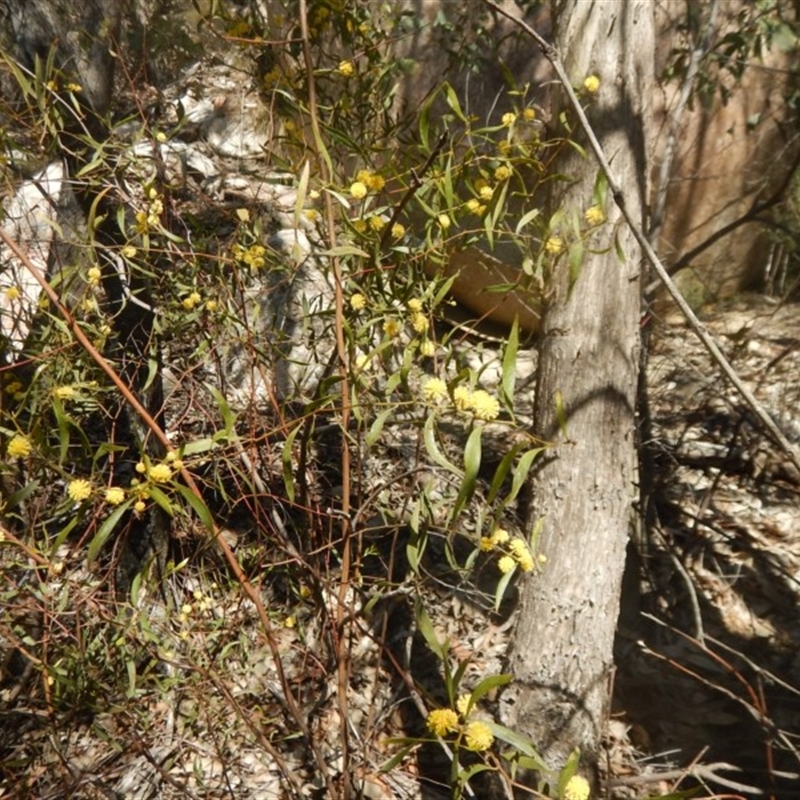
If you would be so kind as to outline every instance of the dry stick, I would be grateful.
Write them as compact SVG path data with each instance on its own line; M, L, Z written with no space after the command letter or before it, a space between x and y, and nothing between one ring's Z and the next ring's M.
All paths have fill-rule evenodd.
M108 362L86 336L44 276L20 247L6 232L0 229L0 238L33 276L40 285L50 301L62 316L71 332L79 343L111 381L125 400L169 453L175 450L162 429ZM309 743L319 768L327 776L327 768L323 756L313 744L308 726L293 695L283 668L280 654L272 632L272 627L261 598L244 573L242 568L218 526L212 521L212 534L222 551L237 580L257 610L282 688L286 705L294 721ZM204 504L201 493L193 477L186 467L182 466L179 472L185 483L200 502Z
M633 218L626 206L625 197L617 180L564 70L558 51L523 20L514 17L490 0L483 0L488 6L517 25L536 41L543 54L552 65L565 91L612 191L614 199L629 227L647 259L706 349L765 428L795 466L800 470L800 455L751 392L744 384L685 300L656 254L640 226Z
M341 517L342 539L341 574L337 597L334 638L337 664L337 698L340 717L342 768L342 800L347 800L351 797L348 693L350 684L350 650L345 632L345 621L353 616L353 607L345 614L351 577L351 540L353 528L350 518L350 459L348 435L350 412L350 395L348 369L348 353L344 332L344 292L340 260L335 254L336 242L336 223L331 195L325 192L325 221L331 253L330 258L334 284L336 349L340 378L342 448L341 461ZM307 16L307 0L300 0L300 24L304 58L308 84L308 110L320 175L324 184L330 182L327 153L320 128L316 98L316 91ZM325 779L330 794L332 789L331 780L326 772ZM333 792L332 798L339 795Z

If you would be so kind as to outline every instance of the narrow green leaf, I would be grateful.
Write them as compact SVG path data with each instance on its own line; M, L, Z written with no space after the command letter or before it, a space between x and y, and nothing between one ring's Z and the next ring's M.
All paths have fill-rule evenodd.
M512 465L518 454L522 448L522 444L515 444L503 457L494 474L487 497L487 503L492 503L497 497L504 483Z
M303 212L308 190L309 179L310 175L310 162L306 160L301 172L297 190L297 195L294 207L294 223L296 228L300 229L303 218Z
M90 563L95 560L98 554L123 516L129 509L133 502L133 498L127 501L115 508L103 522L90 542L87 553L87 561Z
M513 676L509 674L501 674L497 675L491 675L480 681L471 693L471 703L476 704L485 696L495 689L508 684L513 680Z
M498 583L495 593L495 599L494 608L495 612L499 611L501 605L508 586L516 571L516 567L508 572L503 574Z
M443 661L447 651L447 645L439 642L430 619L419 598L416 603L415 614L416 623L418 629L425 639L431 650Z
M580 755L580 751L578 747L574 748L564 765L559 774L558 787L558 798L564 798L567 783L576 773L579 765Z
M135 696L136 688L136 665L133 659L126 660L126 668L128 679L128 684L127 697L131 698Z
M481 461L482 453L481 436L483 428L477 425L471 432L464 449L464 464L465 468L464 475L456 500L453 507L450 519L451 524L457 519L464 507L469 501L473 494Z
M3 512L8 513L22 503L41 486L39 480L32 480L14 493L8 496L3 505Z
M173 516L174 511L170 500L166 493L165 493L160 489L154 486L150 486L148 490L151 498L170 516Z
M445 85L445 95L447 104L463 124L468 122L468 121L463 112L457 96L453 87L449 83Z
M523 228L541 214L540 209L532 209L524 214L518 221L515 229L515 233L519 234Z
M619 240L619 236L617 231L614 238L614 246L617 257L619 261L623 265L627 263L627 260L625 252Z
M461 478L465 477L463 471L450 462L444 455L440 449L436 440L434 425L435 425L435 417L432 413L427 419L424 425L423 432L423 440L428 454L435 463Z
M387 773L391 771L396 767L410 754L419 746L419 739L415 738L394 738L386 740L387 744L394 745L402 745L397 753L380 766L379 771L383 773Z
M598 171L593 190L593 198L594 204L598 206L602 209L605 209L608 192L608 179L603 169L598 169Z
M342 257L353 256L365 258L369 258L369 254L364 250L353 245L341 245L330 249L319 251L317 255L331 257Z
M449 155L445 166L443 186L446 204L448 211L452 213L453 208L455 204L455 199L452 176L452 155Z
M215 387L208 385L207 387L216 401L217 407L223 420L227 437L230 437L235 430L235 416L227 400L221 392Z
M519 492L527 479L532 464L537 455L545 448L535 448L524 453L520 458L519 462L514 470L511 490L505 501L506 505L510 505L516 498Z
M569 275L569 291L571 292L580 275L584 259L584 247L581 241L577 241L572 244L569 249L568 263Z
M519 346L519 323L517 318L515 317L505 345L502 364L502 389L505 400L509 408L513 408L516 376L516 365Z
M495 738L508 744L516 751L531 759L535 759L536 768L544 772L549 772L548 768L541 757L536 750L531 740L513 731L506 727L490 721L487 722Z
M178 492L189 506L194 510L201 522L208 531L213 531L214 527L214 522L210 511L205 502L194 493L189 487L182 484L176 484L176 488Z
M216 444L212 437L205 437L203 438L191 441L184 445L181 449L181 453L183 457L194 456L204 454L216 448Z

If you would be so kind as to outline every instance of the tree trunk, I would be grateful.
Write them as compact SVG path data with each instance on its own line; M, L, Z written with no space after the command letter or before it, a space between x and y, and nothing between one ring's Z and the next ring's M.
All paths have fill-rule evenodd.
M594 769L608 706L613 645L626 547L636 491L635 402L638 365L640 297L640 251L609 196L605 210L608 220L591 238L586 251L577 280L571 287L566 252L553 267L552 299L544 320L534 422L536 435L556 445L545 455L530 483L528 526L543 520L541 550L548 558L541 574L526 577L521 587L521 610L510 653L510 670L516 681L503 697L504 722L531 737L550 767L560 767L573 748L580 747L589 773ZM651 91L654 44L651 0L608 2L562 0L555 10L556 42L574 86L580 86L589 74L600 77L600 90L591 98L583 92L589 118L624 190L625 201L637 219L644 215L647 172L644 137ZM576 179L556 201L567 217L575 215L584 230L583 212L593 204L592 193L598 168L591 155L584 159L570 150L559 171ZM567 228L559 232L568 248L573 245ZM559 402L563 404L564 432L559 423ZM615 247L615 239L626 260L622 264Z

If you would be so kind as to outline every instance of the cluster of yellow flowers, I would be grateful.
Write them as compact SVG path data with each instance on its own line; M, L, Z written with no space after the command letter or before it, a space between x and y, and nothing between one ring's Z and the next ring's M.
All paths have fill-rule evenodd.
M99 285L101 280L102 274L100 268L96 266L92 266L87 272L87 281L90 287L95 288Z
M15 301L21 297L22 293L21 289L17 285L13 285L6 288L4 293L7 300L11 302Z
M534 565L534 560L526 541L520 537L511 538L506 529L498 528L489 537L480 537L479 546L481 551L488 552L498 547L506 546L506 552L498 560L498 568L502 574L510 573L518 566L524 572L532 572ZM540 563L544 563L544 557L540 556Z
M457 386L453 392L452 401L455 408L460 411L473 414L477 419L488 421L495 419L499 416L500 405L497 399L484 390L480 389L474 391L464 386ZM422 385L422 395L426 402L435 403L440 403L448 397L447 384L440 378L430 378Z
M13 380L3 386L5 392L17 401L24 399L25 395L23 384L19 381Z
M157 227L160 223L160 219L164 209L163 200L159 195L155 188L151 187L148 191L147 195L149 201L145 210L141 210L135 213L136 227L136 232L140 234L146 234L151 227Z
M426 722L428 728L435 736L444 737L452 733L457 734L458 741L471 750L481 752L489 749L494 741L494 736L488 724L480 721L467 721L467 717L470 710L470 695L461 695L456 702L457 712L451 708L436 709L429 712Z
M359 182L369 190L376 193L380 192L385 187L385 179L380 175L369 170L364 169L359 171L356 175L355 181Z
M184 309L188 311L192 310L200 303L202 299L201 295L197 292L193 291L182 300L181 304Z
M80 503L90 498L94 492L93 486L89 480L78 478L69 482L67 486L67 495L69 499L76 503ZM125 490L120 487L112 486L105 489L104 501L110 505L115 506L119 505L125 501L126 497Z
M423 334L427 333L429 326L429 319L423 312L423 302L417 298L413 298L408 301L407 306L410 313L410 321L413 328L418 334Z
M190 603L184 603L181 607L178 619L181 623L185 623L193 613L199 612L204 614L213 608L213 597L199 589L193 591L192 596L194 602ZM212 584L212 588L216 588L216 584Z
M256 270L265 266L266 262L265 256L266 252L266 248L261 244L255 243L246 248L237 243L233 245L231 249L234 259L249 266L251 269Z

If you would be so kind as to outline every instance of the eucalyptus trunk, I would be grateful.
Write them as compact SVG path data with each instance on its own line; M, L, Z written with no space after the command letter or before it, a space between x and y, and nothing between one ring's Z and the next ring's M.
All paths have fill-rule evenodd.
M504 722L520 732L530 735L550 767L561 766L575 746L581 748L586 774L593 773L608 710L614 639L626 549L636 493L635 405L640 341L640 250L610 196L605 205L606 223L588 239L578 273L570 275L568 250L576 245L575 226L565 223L560 233L567 249L554 263L550 301L543 323L534 424L537 436L555 444L544 456L529 484L528 526L542 520L541 549L548 559L540 573L526 577L521 586L521 609L510 652L510 671L516 680L503 697ZM619 0L615 2L564 1L554 5L555 41L573 85L579 87L590 74L601 80L596 94L582 93L589 119L624 191L624 199L636 219L645 217L647 175L646 140L654 54L653 11L651 0ZM558 170L573 179L567 190L553 200L553 207L564 210L564 220L579 219L584 230L583 213L591 206L598 167L591 154L584 158L569 146ZM588 144L577 131L574 135L584 147Z

